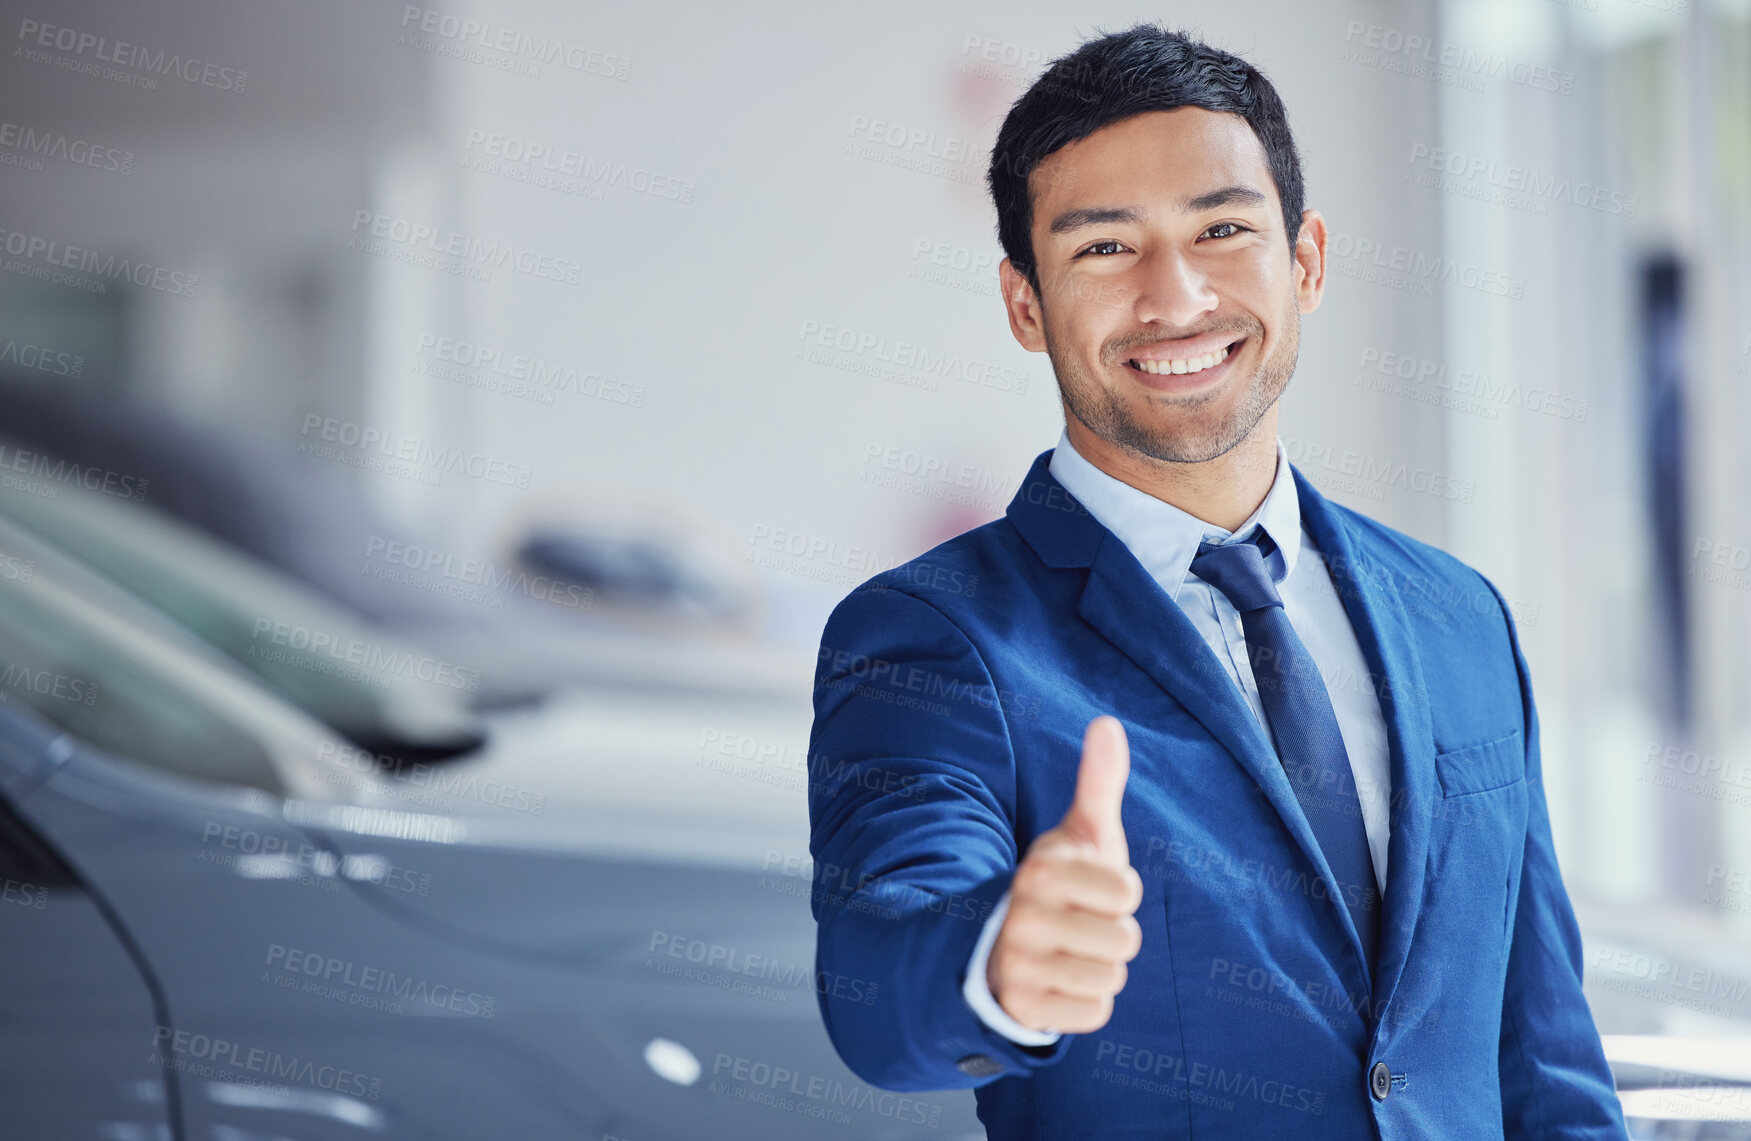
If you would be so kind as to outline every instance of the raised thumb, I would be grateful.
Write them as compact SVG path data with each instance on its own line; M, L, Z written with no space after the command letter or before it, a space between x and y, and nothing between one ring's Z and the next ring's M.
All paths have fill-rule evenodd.
M1093 844L1100 853L1128 862L1128 852L1120 811L1130 766L1128 743L1122 724L1109 714L1092 719L1086 730L1073 801L1060 826L1080 840Z

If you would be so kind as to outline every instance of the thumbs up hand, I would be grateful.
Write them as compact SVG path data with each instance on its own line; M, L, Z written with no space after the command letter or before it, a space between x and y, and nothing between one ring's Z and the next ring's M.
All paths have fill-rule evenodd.
M1100 1029L1111 1017L1114 996L1126 985L1128 964L1141 948L1141 928L1133 916L1142 899L1142 882L1130 863L1119 810L1129 771L1129 750L1121 722L1105 715L1092 720L1086 731L1073 801L1059 825L1035 838L1016 871L1010 887L1010 904L987 964L987 985L1005 1012L1029 1029L1082 1033Z

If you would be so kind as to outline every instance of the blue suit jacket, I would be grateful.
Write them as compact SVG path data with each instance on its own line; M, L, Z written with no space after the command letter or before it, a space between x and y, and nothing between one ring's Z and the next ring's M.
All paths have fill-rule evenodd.
M1390 843L1379 960L1371 975L1331 874L1263 728L1192 624L1124 546L1050 475L1050 451L1039 456L1003 517L859 585L830 615L817 664L809 765L818 980L821 1011L838 1054L867 1082L898 1091L973 1087L991 1138L1302 1138L1477 1141L1494 1137L1625 1139L1621 1110L1582 989L1581 941L1552 850L1528 672L1504 601L1488 580L1449 555L1330 502L1294 471L1304 524L1324 555L1373 676L1327 683L1374 685L1388 726L1392 788ZM1143 878L1142 946L1104 1029L1025 1049L984 1026L959 992L981 926L1033 838L1058 823L1071 801L1085 725L1100 713L1116 714L1128 731L1133 765L1121 810L1132 862Z

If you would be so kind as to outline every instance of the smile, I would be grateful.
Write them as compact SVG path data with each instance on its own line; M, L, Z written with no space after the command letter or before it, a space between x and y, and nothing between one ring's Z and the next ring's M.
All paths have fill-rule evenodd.
M1153 375L1196 373L1221 364L1241 341L1237 341L1225 346L1200 355L1177 359L1130 359L1126 364L1134 370Z

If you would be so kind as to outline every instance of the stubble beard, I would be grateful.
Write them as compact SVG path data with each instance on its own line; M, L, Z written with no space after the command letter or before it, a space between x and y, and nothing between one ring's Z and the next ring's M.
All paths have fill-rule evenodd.
M1062 352L1054 342L1049 318L1043 322L1047 351L1063 399L1070 412L1094 434L1109 443L1148 459L1176 463L1201 463L1226 454L1248 436L1286 388L1298 360L1300 321L1299 306L1288 305L1287 337L1257 369L1230 414L1217 424L1207 426L1190 422L1192 416L1167 416L1165 422L1147 423L1137 417L1116 392L1085 372L1074 354ZM1220 390L1182 398L1149 393L1145 398L1150 408L1192 413L1226 394ZM1264 329L1255 320L1253 328L1234 328L1255 342L1262 339Z

